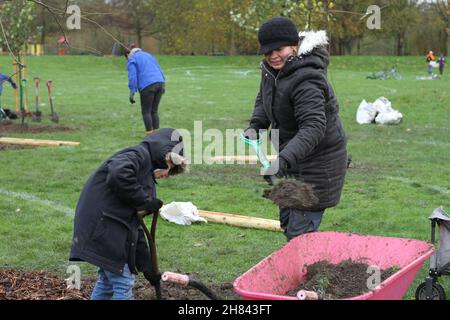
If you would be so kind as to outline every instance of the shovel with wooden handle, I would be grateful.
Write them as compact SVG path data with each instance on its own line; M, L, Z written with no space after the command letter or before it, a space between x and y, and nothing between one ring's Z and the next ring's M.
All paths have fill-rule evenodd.
M50 118L52 122L57 123L59 122L59 118L57 114L54 109L52 94L52 80L48 80L46 83L48 90L49 99L51 110L51 116Z
M40 78L38 77L34 77L35 86L36 90L35 104L35 112L32 113L32 120L36 122L41 122L42 113L41 112L39 109L39 90Z
M200 291L212 300L223 300L217 294L207 287L201 282L191 276L177 273L168 272L164 272L161 277L163 282L168 282L181 285L185 287L189 286L194 288Z
M152 276L156 281L152 284L154 287L157 300L162 300L161 287L161 281L188 286L195 288L203 293L212 300L221 300L221 298L210 289L208 288L202 283L196 279L190 276L176 273L168 272L160 273L158 264L155 237L157 222L159 212L152 214L152 221L151 230L149 231L145 223L144 218L146 215L146 211L138 211L137 214L138 220L144 231L149 246L152 268Z
M137 212L138 221L143 229L148 243L151 260L152 266L152 272L154 277L159 279L154 285L156 297L158 301L162 299L161 290L161 283L159 275L159 269L158 264L156 247L155 238L157 222L159 212L153 213L151 231L149 231L145 223L144 218L147 212L143 211L141 212Z

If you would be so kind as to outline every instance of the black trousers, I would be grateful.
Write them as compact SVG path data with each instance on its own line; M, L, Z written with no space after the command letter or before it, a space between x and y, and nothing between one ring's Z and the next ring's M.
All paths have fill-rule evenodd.
M321 223L323 215L325 210L319 211L311 211L299 209L291 208L280 208L280 225L285 235L289 241L296 237L301 235L305 233L317 232Z
M161 98L165 91L165 83L155 83L145 88L140 92L141 110L144 123L146 131L150 131L154 130L159 129L159 120L158 109Z

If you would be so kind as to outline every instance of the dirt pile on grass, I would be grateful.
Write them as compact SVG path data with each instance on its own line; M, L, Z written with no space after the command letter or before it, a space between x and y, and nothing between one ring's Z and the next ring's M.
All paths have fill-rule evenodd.
M346 260L337 265L329 263L328 261L320 261L314 264L307 266L307 270L306 281L299 286L296 290L293 290L288 293L289 296L296 296L297 292L301 290L312 291L317 292L324 300L343 299L355 297L369 292L367 283L371 274L368 273L369 265L361 262L355 262L351 260ZM385 270L381 270L381 283L397 271L396 267Z
M95 285L96 278L85 278L81 280L80 290L72 289L67 289L67 284L65 280L60 278L45 271L25 272L14 270L0 270L0 300L88 300ZM209 300L202 292L190 287L184 287L174 284L161 282L161 289L163 300ZM145 280L137 279L134 291L134 296L136 300L156 300L155 289ZM238 300L241 298L234 293L232 284L214 284L206 286L224 300Z

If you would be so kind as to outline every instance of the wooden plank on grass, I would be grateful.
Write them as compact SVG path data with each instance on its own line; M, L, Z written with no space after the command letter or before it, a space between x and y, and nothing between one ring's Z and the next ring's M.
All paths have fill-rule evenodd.
M77 146L81 143L77 142L66 141L48 140L24 139L16 138L9 138L3 137L1 138L0 139L0 144L9 144L16 145L35 146L37 147L42 146L48 146L52 147L65 146Z
M239 215L222 213L214 212L199 210L198 213L201 217L205 218L208 222L228 225L247 228L252 228L265 230L276 231L282 231L279 221L275 220L260 218L256 217Z
M212 157L211 160L215 162L230 163L237 163L235 162L244 163L254 163L254 164L258 163L258 159L257 156L215 156L217 157ZM269 161L273 161L277 159L277 155L268 155L267 158Z

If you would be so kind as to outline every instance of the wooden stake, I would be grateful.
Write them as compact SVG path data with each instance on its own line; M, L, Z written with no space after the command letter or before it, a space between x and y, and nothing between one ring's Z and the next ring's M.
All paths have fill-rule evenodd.
M18 67L17 63L13 62L14 68L14 75L15 81L17 85L17 87L15 90L15 101L16 113L19 113L19 88L20 84L18 80Z
M66 141L48 140L41 140L29 139L9 138L4 137L0 138L0 144L24 145L27 146L50 146L54 147L61 146L77 146L81 143L77 142Z
M243 155L245 156L220 156L212 157L211 160L215 162L234 163L238 162L241 163L248 163L257 164L258 160L257 156L247 156ZM276 160L277 156L278 155L268 155L267 158L270 162Z
M275 220L260 218L256 217L231 214L222 213L205 211L199 210L198 214L209 222L213 223L222 224L240 227L247 228L262 229L260 230L278 231L276 232L282 231L279 221Z
M23 71L24 73L23 78L25 81L26 86L25 89L25 114L28 114L28 85L26 79L27 81L26 74L27 65L26 62L26 55L27 57L26 51L26 47L25 49L25 53L23 57L23 62L24 66Z

